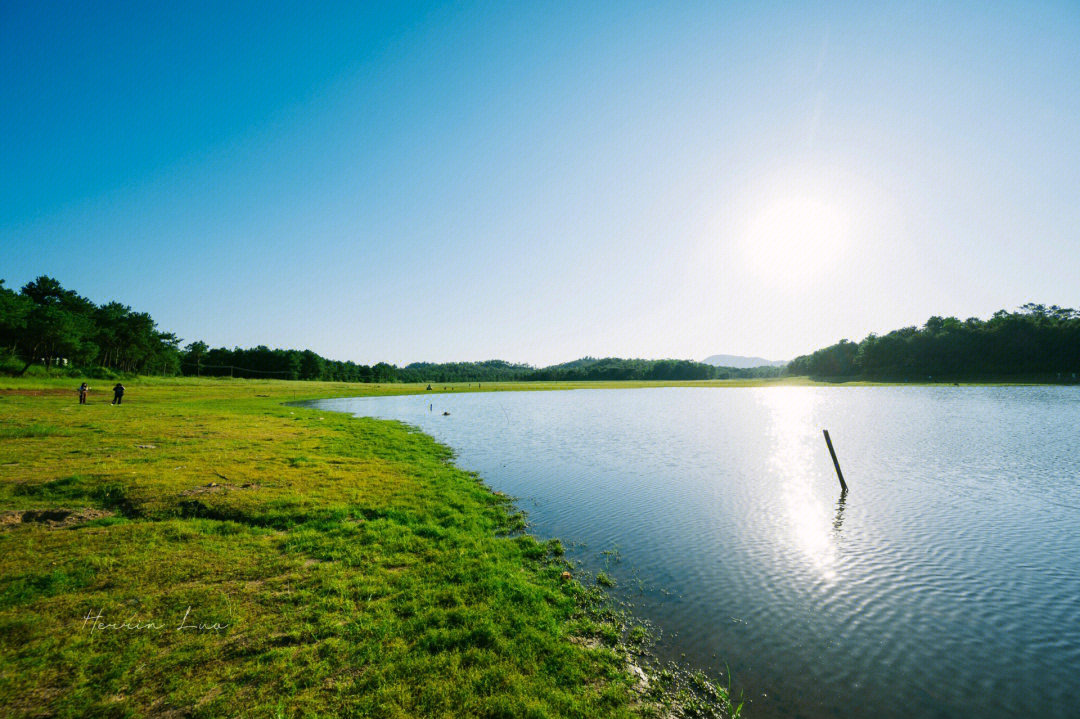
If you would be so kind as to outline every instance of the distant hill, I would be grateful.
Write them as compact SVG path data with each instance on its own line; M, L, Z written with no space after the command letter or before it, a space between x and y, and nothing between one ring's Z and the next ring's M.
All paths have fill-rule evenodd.
M756 357L751 357L727 355L714 355L703 360L703 363L715 366L737 368L741 369L768 366L774 366L779 367L787 364L787 361L777 361Z

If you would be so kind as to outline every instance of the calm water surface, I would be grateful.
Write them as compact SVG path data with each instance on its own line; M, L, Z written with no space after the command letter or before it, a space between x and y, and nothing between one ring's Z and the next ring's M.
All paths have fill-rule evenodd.
M491 487L519 497L539 537L560 537L593 572L603 568L619 581L618 591L663 632L660 654L709 670L730 668L751 717L1079 717L1080 706L1080 387L772 387L768 388L686 388L463 394L329 400L316 406L411 423L455 449L459 466L477 471ZM820 431L829 428L850 489L843 498Z

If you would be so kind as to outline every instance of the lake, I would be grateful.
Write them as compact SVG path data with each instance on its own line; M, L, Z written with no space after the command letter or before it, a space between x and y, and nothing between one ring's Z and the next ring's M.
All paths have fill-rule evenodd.
M714 672L729 669L752 717L1080 717L1080 387L858 387L667 388L483 393L426 393L420 396L326 400L314 406L409 423L453 448L458 466L477 471L490 487L518 497L537 537L560 537L578 566L616 578L615 593L662 632L659 655ZM850 490L843 497L821 432L828 428Z

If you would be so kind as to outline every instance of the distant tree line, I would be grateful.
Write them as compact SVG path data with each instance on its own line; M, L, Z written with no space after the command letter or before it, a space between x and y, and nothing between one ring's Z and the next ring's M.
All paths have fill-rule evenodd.
M602 359L585 358L563 364L536 370L532 379L570 381L613 380L699 380L768 377L780 376L781 371L778 367L762 367L745 369L715 366L689 360L667 359L653 360L609 358Z
M601 359L586 358L561 365L538 369L526 364L514 364L499 360L447 363L413 363L401 368L384 362L369 366L326 359L311 351L271 349L261 346L251 349L209 349L204 343L196 342L188 345L181 354L181 370L184 375L249 377L265 377L282 379L388 383L393 382L432 383L529 381L666 380L724 379L737 377L780 376L780 368L768 367L749 369L720 368L687 360L633 360L613 358Z
M1072 309L1028 303L1015 312L998 311L989 320L930 317L922 328L908 327L880 336L872 334L857 344L846 340L793 360L786 367L785 374L818 377L864 377L870 379L921 379L1006 378L1012 376L1038 376L1073 379L1074 373L1080 374L1080 312Z
M417 382L508 381L588 381L641 380L696 380L780 376L782 369L774 367L743 369L718 367L689 360L662 359L656 360L587 357L578 360L542 368L537 368L523 364L512 364L499 360L470 363L448 363L444 364L414 363L396 371L400 381Z
M397 380L404 382L433 382L442 383L478 381L482 382L511 381L525 381L535 370L531 366L523 364L514 364L499 359L477 362L432 363L424 362L413 363L396 370Z
M1026 304L1016 312L998 311L989 320L931 317L922 328L908 327L880 336L872 334L857 344L846 340L791 361L786 367L724 368L688 360L667 359L655 360L589 357L543 368L497 360L451 363L414 363L400 368L383 361L371 366L327 359L310 350L257 348L212 348L198 340L182 348L176 335L159 330L151 317L118 302L97 305L44 275L14 292L0 280L0 359L6 371L22 374L35 363L48 367L95 368L106 372L356 382L422 382L431 383L517 381L695 380L771 377L783 375L869 379L982 378L1034 376L1073 378L1080 370L1080 312L1054 305Z
M194 341L182 348L175 334L160 331L151 317L114 301L100 306L64 287L55 279L43 275L16 292L0 284L0 357L6 370L21 374L36 363L48 368L64 367L71 371L102 370L120 373L387 383L392 382L434 383L556 380L567 381L613 380L696 380L779 375L780 369L768 367L749 369L722 368L687 360L596 359L586 358L544 368L498 360L450 363L415 363L399 368L384 361L371 366L325 358L310 350L274 349L261 345L254 348L212 348L202 341Z
M376 382L380 383L396 381L396 368L386 363L380 363L370 366L327 359L310 350L272 349L262 345L248 349L209 348L205 343L199 341L188 344L181 354L180 370L182 375L300 380L317 380L351 382Z

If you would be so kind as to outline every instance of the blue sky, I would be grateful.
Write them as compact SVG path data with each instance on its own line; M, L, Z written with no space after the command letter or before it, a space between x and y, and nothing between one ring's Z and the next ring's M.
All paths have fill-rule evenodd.
M723 352L786 359L836 341L920 323L933 314L981 317L1031 301L1077 306L1080 271L1080 5L1073 3L670 3L318 3L287 5L262 2L204 9L197 3L72 4L4 3L0 12L0 276L13 288L45 273L98 302L120 299L186 339L218 345L310 348L330 358L398 363L499 358L545 365L586 355L697 358Z

